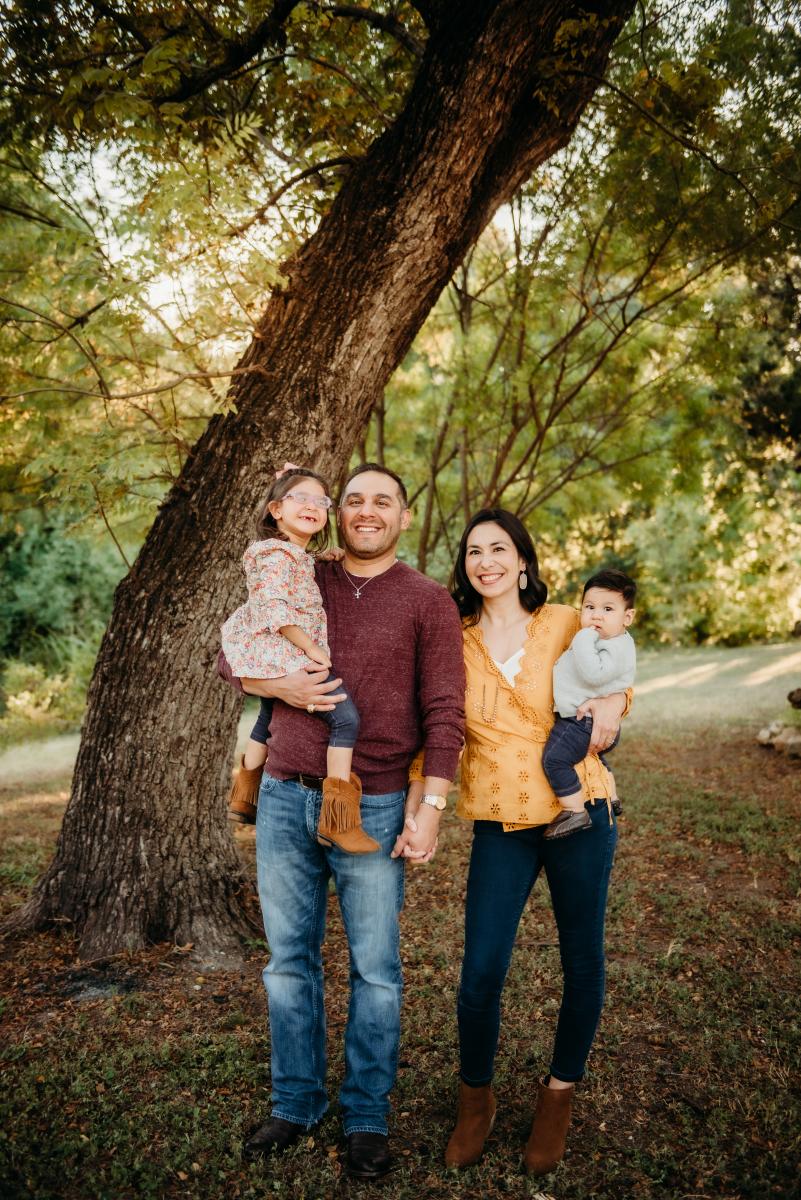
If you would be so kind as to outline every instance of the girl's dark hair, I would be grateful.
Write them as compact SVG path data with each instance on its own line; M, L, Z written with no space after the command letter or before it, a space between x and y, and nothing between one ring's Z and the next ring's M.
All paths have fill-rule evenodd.
M312 479L319 482L328 495L328 485L326 480L313 470L302 469L288 472L275 479L257 512L255 526L258 539L285 538L279 529L274 518L269 509L271 503L279 501L299 483L306 479ZM307 549L314 552L325 550L330 545L330 524L327 513L326 524L310 539Z
M526 611L533 613L543 605L547 598L547 586L539 576L537 555L530 535L519 518L507 510L496 508L487 508L479 511L469 521L462 535L450 582L451 594L458 607L460 614L468 626L476 624L480 615L483 599L469 581L465 567L467 546L470 534L479 525L486 523L495 523L506 532L526 566L527 586L519 592L520 602Z

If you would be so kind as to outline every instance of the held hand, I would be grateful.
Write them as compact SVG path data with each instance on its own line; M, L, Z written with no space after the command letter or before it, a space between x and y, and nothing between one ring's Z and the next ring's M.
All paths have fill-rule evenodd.
M432 860L436 852L438 844L438 833L441 813L427 805L420 806L415 817L408 816L405 823L410 826L408 839L404 851L404 856L414 864L426 863Z
M404 823L404 828L396 841L391 857L401 856L415 863L429 862L435 855L438 844L438 833L440 812L428 806L418 807L416 815L407 812Z
M332 711L337 703L346 699L346 693L336 690L341 687L342 679L335 679L327 683L327 669L318 670L307 669L294 672L275 680L268 681L272 684L272 695L292 706L307 709L313 704L318 711Z
M313 644L307 651L307 656L314 662L330 671L332 666L331 659L323 648L317 644Z
M438 848L438 835L428 851L415 857L411 850L407 850L405 857L408 859L411 866L423 865L429 863L434 857Z
M588 753L602 752L612 744L619 728L621 717L625 706L626 696L621 693L616 693L611 696L587 700L577 709L576 716L581 718L589 714L593 719L593 730Z
M420 799L423 795L424 785L422 780L415 780L409 784L406 795L404 828L397 838L391 854L392 858L402 856L410 834L417 832L417 825L415 819L420 803Z
M431 847L425 852L417 852L413 850L411 843L412 835L418 833L418 826L413 816L407 815L404 822L404 829L397 839L390 856L391 858L403 857L409 860L412 865L419 865L429 862L434 856L438 847L438 835Z

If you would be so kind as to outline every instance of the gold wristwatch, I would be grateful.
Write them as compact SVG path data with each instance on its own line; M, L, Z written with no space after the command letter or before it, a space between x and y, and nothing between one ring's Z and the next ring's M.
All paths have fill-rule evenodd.
M429 805L439 811L445 810L447 801L445 797L431 793L425 794L421 797L421 803Z

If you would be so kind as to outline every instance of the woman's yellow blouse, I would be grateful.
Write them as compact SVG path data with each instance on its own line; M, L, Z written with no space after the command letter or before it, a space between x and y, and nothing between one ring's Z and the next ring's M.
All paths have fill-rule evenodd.
M548 823L560 809L542 768L542 750L554 721L553 706L552 669L557 659L569 646L580 625L578 613L570 606L545 604L530 619L520 670L512 687L490 657L477 624L464 629L464 646L466 673L466 745L461 764L461 785L456 814L465 818L501 821L507 829ZM611 798L609 775L599 758L590 754L576 769L586 798Z

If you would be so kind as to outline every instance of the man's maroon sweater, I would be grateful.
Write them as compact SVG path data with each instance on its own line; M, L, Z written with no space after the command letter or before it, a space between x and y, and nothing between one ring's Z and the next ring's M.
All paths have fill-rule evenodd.
M454 779L463 738L465 682L461 624L457 610L446 589L399 561L383 574L366 579L353 576L362 590L359 600L339 563L325 562L315 568L328 622L328 637L334 673L342 679L358 709L361 723L352 766L367 794L381 794L405 788L409 764L420 747L425 747L425 775ZM299 773L325 776L329 728L320 718L276 700L272 717L268 769L278 779Z

